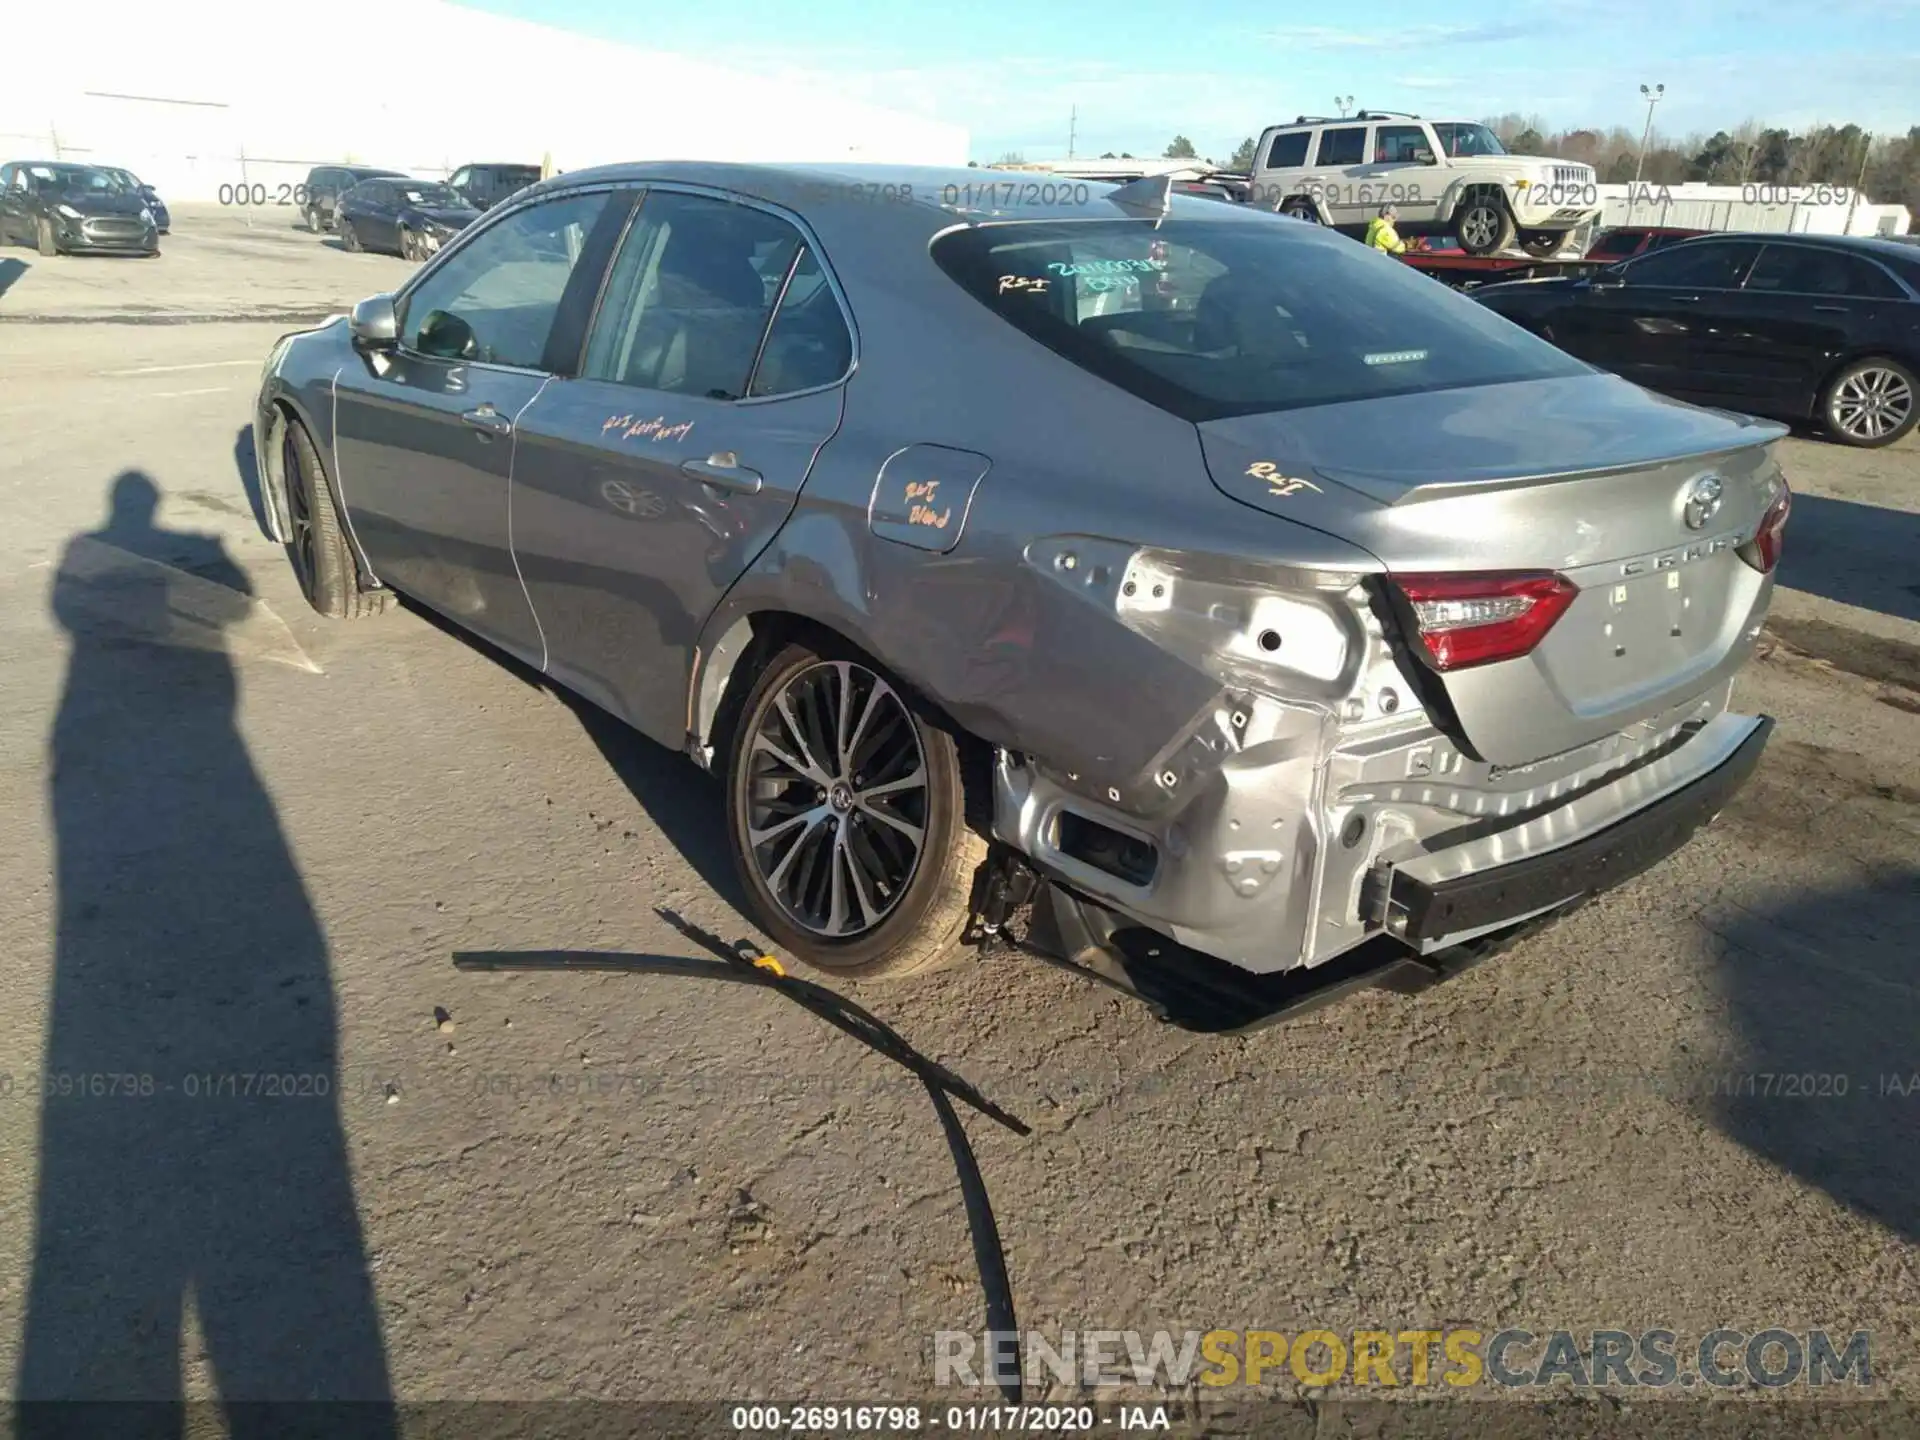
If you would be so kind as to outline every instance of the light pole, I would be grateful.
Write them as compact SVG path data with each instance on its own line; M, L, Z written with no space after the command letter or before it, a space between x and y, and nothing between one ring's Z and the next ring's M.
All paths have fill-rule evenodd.
M1664 94L1664 84L1649 87L1643 83L1639 88L1641 93L1647 100L1648 108L1643 137L1636 164L1635 185L1639 185L1647 146L1649 142L1654 109Z
M1636 161L1636 170L1629 203L1628 223L1631 223L1639 189L1647 146L1649 142L1654 108L1664 95L1664 83L1650 87L1643 83L1639 88L1641 95L1647 99L1648 110L1643 136Z
M1344 118L1355 100L1353 96L1349 95L1344 97L1336 96L1335 103L1339 111L1340 116Z

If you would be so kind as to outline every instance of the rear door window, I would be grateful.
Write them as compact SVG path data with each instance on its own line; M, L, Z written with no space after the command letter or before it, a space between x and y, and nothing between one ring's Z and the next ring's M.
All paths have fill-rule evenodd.
M1743 287L1749 291L1832 297L1899 298L1902 290L1889 277L1870 263L1842 252L1813 246L1789 245L1766 245Z
M1588 367L1423 274L1315 227L1260 222L1171 220L1013 223L959 229L936 240L932 256L977 301L1069 361L1173 413L1198 421L1405 393L1590 373Z
M656 190L647 196L618 254L587 345L583 376L653 390L732 401L746 395L781 285L806 242L793 225L761 209L704 196Z
M1362 164L1366 157L1366 126L1354 126L1325 129L1321 134L1315 161L1316 166L1341 166Z

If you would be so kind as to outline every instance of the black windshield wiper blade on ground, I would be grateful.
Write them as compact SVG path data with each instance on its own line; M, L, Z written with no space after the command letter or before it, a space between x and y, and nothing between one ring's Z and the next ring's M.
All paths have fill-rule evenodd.
M688 976L761 986L778 992L912 1072L928 1090L955 1162L985 1299L987 1331L998 1354L989 1357L1004 1400L1019 1404L1024 1389L1015 1313L1004 1252L980 1168L952 1100L956 1099L1021 1137L1031 1135L1030 1127L982 1095L971 1083L921 1053L888 1025L851 1000L816 983L787 974L772 957L753 953L745 941L732 945L671 911L660 909L655 913L716 959L629 952L555 950L455 952L452 959L457 969L473 971L594 971Z

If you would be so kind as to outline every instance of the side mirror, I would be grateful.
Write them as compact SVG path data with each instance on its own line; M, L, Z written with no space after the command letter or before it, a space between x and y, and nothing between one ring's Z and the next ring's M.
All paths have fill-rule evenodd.
M1432 166L1438 163L1434 152L1423 148L1414 151L1413 157L1416 164Z
M370 349L389 349L397 343L397 320L392 294L380 294L361 301L354 306L349 319L349 329L356 343Z
M426 315L414 344L421 354L443 359L469 360L478 358L479 349L477 339L469 323L457 316L442 310L435 310Z

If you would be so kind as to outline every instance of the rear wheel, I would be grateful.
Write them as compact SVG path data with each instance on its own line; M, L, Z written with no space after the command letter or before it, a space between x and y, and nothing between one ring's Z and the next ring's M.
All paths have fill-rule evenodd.
M1503 197L1498 191L1478 190L1467 195L1455 210L1453 224L1456 236L1463 250L1474 255L1495 254L1512 247L1515 237L1515 224Z
M1828 432L1842 443L1867 449L1890 445L1909 433L1920 418L1920 408L1916 404L1916 378L1905 366L1885 357L1873 357L1849 363L1830 381L1822 399L1821 414Z
M58 255L58 248L52 221L44 217L39 217L36 223L36 244L38 253L44 257L52 257Z
M1283 202L1279 208L1279 213L1316 224L1320 223L1320 216L1312 201L1303 197L1292 197Z
M1531 256L1538 258L1552 257L1566 241L1566 236L1563 232L1530 230L1521 233L1519 242L1523 250Z
M310 233L320 233L323 228L318 211L311 206L306 206L303 211L303 219L305 227Z
M974 877L986 854L985 842L966 825L960 756L953 736L934 725L883 671L848 648L791 644L774 657L749 693L732 733L728 769L729 834L738 872L762 927L779 945L812 966L851 978L900 977L956 959L970 912Z
M336 217L336 228L341 236L344 249L352 253L362 253L362 246L356 230L350 221Z
M289 419L283 426L281 457L285 483L290 534L288 542L288 556L306 599L318 613L334 619L358 618L385 610L391 596L387 590L361 591L358 577L316 447L302 423Z

